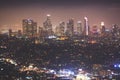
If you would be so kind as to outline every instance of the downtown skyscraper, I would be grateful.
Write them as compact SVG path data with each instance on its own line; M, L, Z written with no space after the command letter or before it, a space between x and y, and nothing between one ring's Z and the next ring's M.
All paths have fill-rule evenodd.
M50 16L48 13L47 18L43 24L43 28L46 33L46 36L49 36L53 34L52 25L50 17L51 19L51 14Z
M84 29L83 34L87 36L89 35L90 30L88 22L88 18L86 17L84 17Z
M23 35L27 37L35 37L37 33L37 23L35 22L31 19L24 19L22 22L23 31Z
M69 19L68 23L67 21L66 33L67 36L73 36L74 32L74 19L72 18L73 19Z
M77 23L77 31L78 35L81 35L82 33L82 23L83 22L79 21Z

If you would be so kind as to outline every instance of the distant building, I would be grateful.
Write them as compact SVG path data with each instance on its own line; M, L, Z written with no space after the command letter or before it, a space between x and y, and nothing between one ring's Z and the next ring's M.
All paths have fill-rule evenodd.
M18 31L17 37L22 37L22 32L23 31L19 30Z
M120 34L120 27L119 29L118 25L114 24L112 28L112 32L113 36L119 36Z
M105 35L106 29L105 24L104 26L104 22L101 22L101 35Z
M82 25L81 21L78 21L77 24L77 31L78 35L81 35L82 33Z
M73 36L74 30L74 19L70 19L67 23L66 31L66 35L69 36Z
M60 34L62 37L65 33L65 22L61 22L59 25L60 29Z
M53 34L52 25L50 17L52 16L48 14L47 17L46 21L43 23L43 29L46 31L47 35L45 36L49 36Z
M35 37L37 33L37 23L30 19L24 19L22 23L23 29L23 35L29 37Z
M44 31L42 27L39 27L38 33L39 35L39 37L44 37L45 35Z
M84 17L84 29L83 34L87 36L88 36L90 32L90 28L88 22L88 18L86 17Z
M12 29L9 29L9 31L8 36L11 37L12 35Z
M92 28L91 32L94 37L97 37L99 35L99 31L97 30L99 30L97 26L95 24Z
M56 27L56 34L59 36L64 36L65 34L65 22L60 22L59 26Z
M8 37L9 36L10 37L14 37L21 38L22 36L22 31L20 30L16 31L12 31L12 29L9 29Z

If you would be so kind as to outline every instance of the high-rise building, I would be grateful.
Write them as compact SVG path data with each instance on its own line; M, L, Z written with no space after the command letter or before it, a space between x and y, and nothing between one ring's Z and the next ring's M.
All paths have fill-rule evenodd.
M44 29L43 31L43 27L39 27L38 32L39 37L39 41L42 41L40 42L44 41L44 40L46 33Z
M92 33L94 34L98 33L98 28L95 24L92 28Z
M65 34L65 22L60 22L59 26L56 27L56 32L58 36L64 36Z
M81 21L78 21L77 24L77 31L78 35L81 35L82 33L82 25Z
M39 37L44 37L45 35L45 33L42 27L39 27L38 33L39 35Z
M50 20L51 15L48 14L47 17L46 21L43 23L43 27L46 32L47 32L47 35L45 36L49 36L53 34L52 27L51 18Z
M104 35L106 31L105 25L104 22L101 22L101 34Z
M28 37L35 37L37 33L37 23L35 22L31 19L24 19L22 23L23 29L23 35L27 36Z
M83 30L84 35L88 36L90 31L89 25L88 22L88 18L86 17L84 17L84 32Z
M99 34L99 30L97 25L93 25L95 26L92 26L91 33L92 36L97 37Z
M68 36L73 36L74 30L74 19L70 19L67 23L66 34Z
M8 37L9 36L10 37L14 37L21 38L22 37L22 33L21 30L15 31L14 31L11 29L9 29Z
M59 26L55 26L55 30L54 31L55 35L60 36L60 31Z
M112 34L115 36L119 36L120 34L120 27L119 29L118 25L114 24L112 28Z
M21 37L22 36L22 32L23 31L19 30L18 31L17 37Z
M62 22L59 24L60 28L60 33L62 37L65 33L65 22Z
M12 29L9 29L9 31L8 36L11 37L12 35Z

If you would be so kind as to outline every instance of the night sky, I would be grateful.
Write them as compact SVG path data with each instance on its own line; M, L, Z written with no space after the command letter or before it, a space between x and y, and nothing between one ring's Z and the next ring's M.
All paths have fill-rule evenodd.
M79 20L83 22L84 15L88 17L90 26L96 25L100 26L100 22L103 21L104 21L106 26L109 27L110 27L114 24L118 24L120 27L120 0L0 0L0 29L6 29L11 28L17 30L22 28L22 19L24 19L28 18L32 19L38 23L38 26L43 26L42 24L45 20L46 19L46 15L49 14L51 15L51 19L52 21L53 27L59 24L59 22L63 21L67 22L68 19L73 18L74 18L76 24Z

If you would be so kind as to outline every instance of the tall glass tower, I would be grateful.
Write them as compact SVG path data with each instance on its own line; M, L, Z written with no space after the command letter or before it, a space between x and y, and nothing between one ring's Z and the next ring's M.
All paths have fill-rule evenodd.
M86 17L84 17L84 35L88 35L87 36L89 35L90 28L89 30L88 18Z
M77 23L77 32L80 36L82 33L82 23L83 22L79 21Z
M51 18L50 20L51 15L47 14L47 18L43 24L43 27L47 34L46 36L49 36L53 34L52 27Z
M31 19L23 19L22 24L23 30L23 34L28 37L35 37L35 36L37 33L37 23L35 22Z
M69 19L69 21L67 22L66 35L71 36L73 36L74 30L74 19Z

